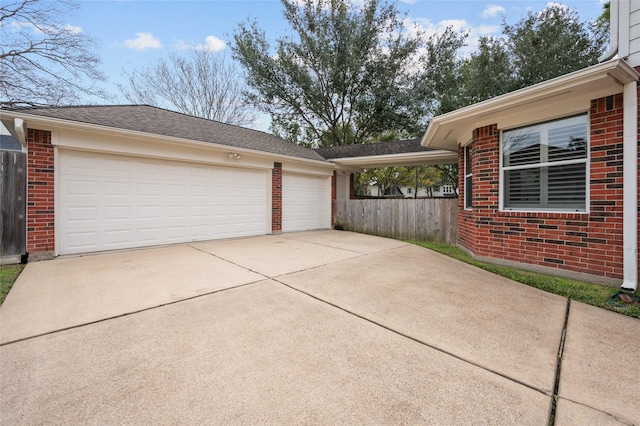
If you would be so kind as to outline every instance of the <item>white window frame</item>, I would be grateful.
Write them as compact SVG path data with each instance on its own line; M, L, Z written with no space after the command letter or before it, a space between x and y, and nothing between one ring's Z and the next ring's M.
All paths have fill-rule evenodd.
M559 118L558 119L535 123L524 126L501 130L500 134L499 155L499 211L511 212L554 213L588 213L590 210L590 140L590 116L588 112ZM585 205L583 209L571 208L541 208L505 207L505 172L503 150L504 133L515 129L540 126L550 123L572 118L585 115L587 128L587 136L586 157L583 159L572 159L563 161L549 162L542 162L532 165L528 165L507 167L506 170L513 170L535 168L539 169L544 167L577 164L585 163Z
M467 158L471 158L473 154L472 155L471 149L471 145L466 145L463 149L463 155L464 159L463 163L464 185L464 195L463 199L464 205L464 209L469 211L473 209L473 201L472 194L471 197L470 204L467 204L467 200L468 186L472 187L471 188L471 194L473 193L473 168L471 168L471 173L466 173L468 169L467 164ZM471 185L468 185L468 182L471 182Z

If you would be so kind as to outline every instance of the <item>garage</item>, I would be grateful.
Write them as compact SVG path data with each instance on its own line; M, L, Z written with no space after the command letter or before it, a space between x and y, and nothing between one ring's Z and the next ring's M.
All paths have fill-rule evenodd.
M282 180L282 232L300 231L330 228L331 200L331 177L318 176L290 173L283 173Z
M59 254L71 254L185 242L267 234L270 230L270 218L267 214L270 200L269 171L158 159L59 149L56 220L58 248Z

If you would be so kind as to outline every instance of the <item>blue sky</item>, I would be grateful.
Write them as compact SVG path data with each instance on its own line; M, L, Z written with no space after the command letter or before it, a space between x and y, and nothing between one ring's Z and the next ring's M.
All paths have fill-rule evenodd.
M81 8L68 17L69 24L94 37L98 44L98 52L103 61L102 69L109 79L107 90L116 96L112 102L125 103L116 87L116 83L123 81L122 72L141 68L159 58L167 56L169 52L207 45L222 54L230 54L228 43L238 23L255 18L270 38L274 39L286 32L286 25L282 17L282 8L279 0L211 0L189 1L143 1L79 0ZM473 49L473 43L480 35L499 34L503 16L510 23L515 23L530 10L539 11L547 5L547 1L514 0L510 1L482 0L406 0L398 2L398 10L408 12L408 19L420 25L430 32L449 25L470 31L469 49ZM558 2L578 10L581 20L591 20L600 15L602 9L601 0L572 0Z

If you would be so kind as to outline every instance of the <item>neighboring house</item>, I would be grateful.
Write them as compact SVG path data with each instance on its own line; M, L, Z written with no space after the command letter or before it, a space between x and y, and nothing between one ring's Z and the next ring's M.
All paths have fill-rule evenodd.
M423 187L419 187L417 193L417 197L455 197L457 195L452 185L445 184L447 185L436 186L429 188ZM412 198L416 197L415 191L415 187L411 187L396 185L394 185L385 191L383 196L401 196L407 198ZM379 197L379 188L375 185L370 185L368 189L370 196Z
M637 290L638 272L638 180L638 85L640 61L640 1L611 1L612 52L600 64L436 117L431 122L422 140L425 147L457 151L459 171L459 245L478 258L504 264L538 268L547 271L571 273L611 283L622 283L622 289Z
M12 135L8 134L0 134L0 150L3 150L20 151L22 148L20 144Z

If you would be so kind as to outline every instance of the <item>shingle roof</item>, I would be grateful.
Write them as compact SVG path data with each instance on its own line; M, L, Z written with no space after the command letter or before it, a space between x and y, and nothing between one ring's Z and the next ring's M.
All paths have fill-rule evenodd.
M312 150L295 144L270 134L263 132L187 115L147 105L113 105L109 106L78 106L7 108L7 110L45 117L110 127L114 128L217 144L318 161L324 161L324 158Z
M347 145L327 148L319 148L314 150L319 154L326 159L362 157L388 155L427 151L431 151L434 149L422 147L419 139L404 140L364 144Z

